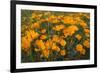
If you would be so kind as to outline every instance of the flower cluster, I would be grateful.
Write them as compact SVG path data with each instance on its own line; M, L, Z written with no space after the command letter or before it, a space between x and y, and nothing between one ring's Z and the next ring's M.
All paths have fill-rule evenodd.
M22 62L34 62L51 61L59 61L68 60L89 59L90 47L90 15L89 13L75 12L62 12L44 11L38 11L26 10L22 10L22 17L21 34L21 38Z

